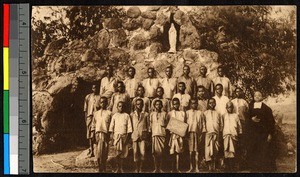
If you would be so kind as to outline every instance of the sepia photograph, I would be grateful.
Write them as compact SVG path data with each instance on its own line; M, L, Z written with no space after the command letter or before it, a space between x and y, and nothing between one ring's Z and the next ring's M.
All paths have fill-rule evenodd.
M296 6L260 5L224 5L222 6L32 6L31 17L32 138L33 172L38 173L293 173L297 172L296 87Z

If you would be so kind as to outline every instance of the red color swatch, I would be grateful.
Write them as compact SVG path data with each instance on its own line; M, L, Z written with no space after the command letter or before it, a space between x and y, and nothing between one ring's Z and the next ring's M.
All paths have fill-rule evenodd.
M3 4L3 47L8 47L9 45L9 16L10 18L9 4Z

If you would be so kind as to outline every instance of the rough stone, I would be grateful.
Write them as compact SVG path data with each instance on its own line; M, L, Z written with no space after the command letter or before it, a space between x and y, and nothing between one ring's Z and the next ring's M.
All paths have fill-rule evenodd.
M162 26L164 26L169 20L170 22L170 12L168 11L158 11L157 14L155 22L155 24Z
M56 51L61 49L63 46L63 45L67 43L67 42L66 38L63 38L59 39L55 41L49 43L45 49L44 54L49 55L47 54L51 55L53 52L57 52Z
M154 25L150 28L149 33L149 38L155 40L159 38L162 34L160 30L160 28L155 25Z
M157 42L154 43L153 42L150 46L148 58L154 58L158 55L157 54L162 52L162 44Z
M142 25L142 19L140 18L128 18L126 22L122 24L123 28L128 30L131 31L135 30L141 27Z
M129 46L128 46L132 51L132 49L135 50L142 50L146 48L149 44L149 42L145 37L143 34L139 34L134 36L129 40Z
M127 11L127 16L131 18L136 18L140 16L141 14L141 12L139 8L137 7L130 7Z
M48 85L47 88L48 91L52 96L57 94L63 90L65 88L71 85L74 81L76 79L74 74L65 74L58 76L50 80Z
M84 53L84 54L81 59L82 63L83 62L95 60L94 58L96 57L96 54L93 50L89 49Z
M114 47L122 47L126 45L127 40L127 36L124 30L122 29L118 29L116 30L111 30L110 33L110 40L111 38L110 44Z
M103 20L103 26L105 30L105 28L112 29L117 29L122 27L122 20L118 18L107 18Z
M110 62L111 62L118 65L125 63L128 63L129 61L130 56L129 53L122 49L118 48L110 48L109 51L109 58Z
M174 14L174 16L173 17L175 22L179 25L184 25L188 23L190 21L188 15L186 15L183 11L179 10L177 10Z
M92 39L90 43L90 46L95 49L103 49L107 48L110 42L110 36L108 31L104 29L103 29L99 31Z
M157 11L162 7L160 6L150 6L145 10L150 11Z
M142 12L141 16L144 18L151 19L155 20L156 18L157 12L155 11L145 11L143 12Z
M142 25L145 30L149 30L150 28L154 23L154 21L150 19L146 19L143 21L143 25Z
M79 78L87 82L92 82L100 80L103 76L105 72L105 70L98 68L97 68L93 66L85 66L87 67L80 68L80 69L76 71L76 75L78 79Z
M196 28L190 23L183 25L180 27L180 35L179 39L181 44L181 48L186 48L199 49L201 45L200 41L200 37L198 33Z

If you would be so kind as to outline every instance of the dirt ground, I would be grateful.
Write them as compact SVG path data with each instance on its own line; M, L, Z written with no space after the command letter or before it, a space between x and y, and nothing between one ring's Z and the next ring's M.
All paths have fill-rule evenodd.
M37 156L33 156L34 168L34 172L39 173L53 173L57 172L62 173L96 173L98 169L94 168L80 168L75 166L75 158L87 147L78 147L64 152ZM285 137L286 141L291 143L296 150L297 143L296 140L296 97L295 93L287 96L279 96L275 98L270 98L265 102L272 108L274 116L278 119L282 119L279 125L283 132ZM292 173L296 171L296 153L292 154L283 156L277 159L277 167L279 173Z

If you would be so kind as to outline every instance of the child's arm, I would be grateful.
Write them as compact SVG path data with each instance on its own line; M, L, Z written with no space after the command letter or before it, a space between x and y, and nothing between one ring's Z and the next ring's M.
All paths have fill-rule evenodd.
M109 128L109 132L114 132L115 124L115 116L112 116Z

